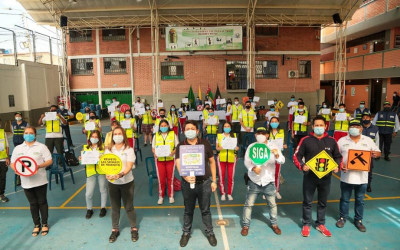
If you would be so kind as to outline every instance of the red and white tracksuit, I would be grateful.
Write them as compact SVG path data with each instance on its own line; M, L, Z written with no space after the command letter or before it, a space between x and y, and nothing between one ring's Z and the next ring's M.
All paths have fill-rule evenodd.
M173 197L174 195L173 181L174 177L175 162L174 160L166 161L162 161L156 160L156 167L158 179L159 193L159 197L164 197L165 193L165 189L167 185L168 189L168 197Z
M224 194L232 195L232 193L234 185L234 176L237 159L235 156L235 160L233 163L225 162L221 162L219 157L218 155L217 161L219 176L219 183L221 195L226 195ZM228 188L226 193L225 187L226 181L225 182L226 173L227 171L228 179Z
M276 192L279 192L280 184L280 175L281 165L277 163L275 163L276 168L275 171L275 182Z

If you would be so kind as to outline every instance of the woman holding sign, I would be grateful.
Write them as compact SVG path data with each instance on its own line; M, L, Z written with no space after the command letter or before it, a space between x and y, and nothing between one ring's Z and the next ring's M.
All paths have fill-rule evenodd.
M83 129L82 131L87 137L87 141L89 144L89 139L92 132L95 131L95 130L100 132L101 134L101 123L99 119L97 117L95 112L94 111L90 111L89 114L89 120L85 121L83 125Z
M93 195L96 184L96 176L98 180L101 196L101 208L99 216L103 218L106 214L107 192L107 181L104 173L97 165L99 158L104 152L104 147L101 138L100 132L95 130L90 135L89 143L83 147L82 155L78 159L83 163L81 164L86 164L86 177L87 175L86 184L86 202L87 208L86 219L90 219L93 214Z
M134 149L130 147L125 131L122 127L116 127L112 132L112 141L108 148L105 150L105 154L109 154L117 156L122 162L122 168L119 173L110 175L105 171L109 184L109 190L112 213L112 232L109 238L109 242L111 243L115 242L120 234L119 231L119 224L121 204L121 198L123 202L131 228L131 239L134 243L138 240L139 236L136 224L136 213L133 206L134 190L134 178L131 170L134 168L135 156Z
M225 122L223 126L223 133L217 135L216 146L217 151L219 151L217 162L218 167L219 171L219 183L221 195L221 200L225 201L226 199L225 195L227 192L228 200L233 200L232 194L234 183L234 176L237 158L236 154L239 149L237 145L237 137L236 133L233 133L232 126L231 122ZM228 178L228 189L226 193L225 189L225 181L226 171Z
M31 235L35 237L41 232L42 236L47 235L49 231L48 220L47 186L48 181L45 168L49 166L53 163L51 154L48 148L43 144L36 141L36 128L29 126L24 129L24 143L15 147L11 159L11 167L17 174L21 176L21 185L30 204L30 209L33 221L35 225Z
M146 147L148 141L150 145L152 141L152 137L153 119L151 113L150 105L148 104L147 104L145 109L145 113L143 114L139 114L139 118L143 120L142 121L141 131L144 135L144 146Z
M168 191L169 203L174 203L174 192L173 185L175 164L174 157L176 144L177 146L179 142L173 130L171 132L168 121L164 120L161 120L159 130L154 136L152 145L153 145L152 149L156 162L156 166L158 179L159 189L159 198L158 203L159 205L163 204L163 201L165 193L166 183L168 186Z
M136 137L137 139L137 134L136 130L137 130L136 120L133 116L132 118L132 114L131 110L126 110L124 114L125 119L121 120L121 127L125 129L126 135L128 139L129 144L131 148L134 148L134 141Z
M171 124L170 125L171 129L175 132L175 135L178 135L178 130L179 126L178 124L179 120L178 113L176 109L175 105L171 105L170 112L168 114L168 120L169 120Z
M210 107L208 110L208 117L209 118L205 119L205 124L207 132L207 135L213 135L217 134L218 127L219 123L219 118L216 114L215 116L214 108Z

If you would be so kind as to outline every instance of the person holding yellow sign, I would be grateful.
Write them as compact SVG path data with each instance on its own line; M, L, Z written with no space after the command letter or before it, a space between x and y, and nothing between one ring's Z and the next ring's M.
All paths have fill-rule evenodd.
M293 160L297 168L303 171L303 227L301 233L303 237L308 237L310 234L310 228L312 217L312 203L315 190L319 191L318 192L317 214L316 229L322 233L325 237L331 237L331 233L325 226L325 217L327 204L327 200L330 190L332 171L337 172L342 165L342 156L336 141L333 137L331 137L325 132L326 126L325 118L321 116L317 116L313 119L312 126L313 132L312 132L301 140L293 156ZM313 165L309 163L314 160L315 164Z
M349 205L352 192L354 190L355 203L354 208L355 215L354 218L354 224L357 229L362 232L366 232L366 228L362 223L364 208L364 198L368 183L368 170L364 171L350 169L351 164L361 163L363 165L367 165L367 161L370 162L370 156L366 156L366 152L356 153L356 157L350 157L350 150L356 150L372 152L372 157L375 158L380 157L381 153L379 148L373 140L367 136L362 135L363 128L359 120L354 119L349 122L349 135L341 138L338 143L343 159L344 164L342 169L340 186L341 188L341 195L339 209L340 207L340 214L336 226L343 229L349 214Z
M101 134L101 123L99 119L97 117L95 112L94 111L90 111L89 114L89 120L84 121L83 126L82 132L87 136L87 140L89 144L89 139L92 132L95 131L95 130L100 132Z
M109 182L108 188L109 188L110 199L112 211L112 232L109 238L109 243L114 243L120 234L119 230L119 226L121 203L121 198L123 202L131 228L131 241L136 242L139 238L136 222L136 213L133 205L134 193L134 178L131 170L134 168L135 156L134 149L130 147L125 131L122 127L116 127L112 132L112 139L111 143L105 151L105 156L111 155L110 159L104 160L112 163L109 164L105 163L102 169L105 173L106 177ZM122 166L116 175L114 171L108 172L108 168L115 169L115 157L120 162Z

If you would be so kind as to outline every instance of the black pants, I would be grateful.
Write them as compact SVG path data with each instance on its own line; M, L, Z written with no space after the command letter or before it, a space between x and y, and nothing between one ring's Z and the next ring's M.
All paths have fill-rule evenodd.
M370 186L372 181L373 167L374 169L373 161L371 161L370 168L370 170L368 174L368 186Z
M301 140L303 138L308 135L306 135L306 134L304 135L294 135L294 140L293 151L295 151Z
M8 168L5 161L0 161L0 195L4 195L5 191L6 183L6 179Z
M55 147L58 154L63 154L64 152L64 139L62 138L45 138L45 144L51 153L53 153Z
M112 209L112 225L113 229L119 229L119 225L121 205L121 199L122 199L129 222L131 227L136 228L136 214L135 210L133 206L134 194L134 181L128 183L120 185L116 184L108 183L110 197L110 201Z
M64 132L65 132L65 137L66 135L68 147L72 147L70 146L73 145L71 136L70 129L69 125L64 126L62 127Z
M184 233L190 234L192 226L194 211L196 204L196 199L198 202L202 217L202 221L205 227L205 232L207 236L214 234L213 231L212 221L210 209L211 187L211 180L207 180L200 184L196 184L194 189L190 189L190 184L184 180L182 180L181 184L184 203L185 208L184 212L183 223L183 229L182 229Z
M137 128L138 133L141 134L142 119L140 118L138 117L140 116L135 116L135 117Z
M388 157L390 153L390 149L392 141L392 134L383 134L379 133L379 147L382 153L383 152L384 152L384 156L387 157Z
M330 192L331 174L320 179L310 170L304 173L303 182L303 225L310 225L312 218L312 203L314 194L316 189L318 192L317 215L316 225L325 225L325 218L327 202L327 199Z
M41 219L42 225L48 223L48 213L47 192L47 184L44 185L28 189L24 189L25 194L30 204L30 209L33 221L35 225L40 225L40 221Z

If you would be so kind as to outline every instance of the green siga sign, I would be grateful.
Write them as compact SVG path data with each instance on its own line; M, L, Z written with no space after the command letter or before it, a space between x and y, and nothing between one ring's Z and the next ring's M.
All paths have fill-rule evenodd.
M270 150L265 143L255 143L254 145L250 146L249 151L249 156L255 165L262 165L268 161L270 157Z
M106 99L105 101L105 105L108 106L112 103L112 100L110 99Z

